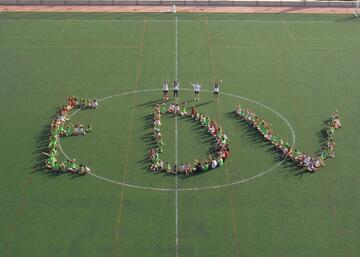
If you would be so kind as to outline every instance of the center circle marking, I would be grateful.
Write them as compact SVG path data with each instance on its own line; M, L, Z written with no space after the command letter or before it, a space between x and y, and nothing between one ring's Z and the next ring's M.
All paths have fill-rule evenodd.
M243 179L224 184L217 185L211 186L195 187L191 188L164 188L143 186L125 183L120 181L116 181L99 175L91 171L89 174L101 180L111 183L131 188L138 189L157 191L195 191L215 189L219 189L240 184L246 182L253 180L267 174L286 161L284 160L279 162L273 166L253 176ZM291 132L292 136L292 142L291 147L294 147L296 140L296 136L293 128L289 121L285 117L275 110L270 107L255 100L241 96L229 93L220 92L221 95L228 96L244 100L253 103L262 107L274 113L284 121L289 128ZM144 90L138 90L126 92L121 93L105 97L98 100L98 102L102 102L109 99L116 97L127 95L142 93L157 91L163 91L160 89L146 89ZM62 148L60 141L59 143L59 148L66 159L71 159ZM71 114L70 117L78 113L81 109L78 109ZM192 91L193 89L186 88L182 88L181 90ZM213 92L210 90L202 90L202 92Z

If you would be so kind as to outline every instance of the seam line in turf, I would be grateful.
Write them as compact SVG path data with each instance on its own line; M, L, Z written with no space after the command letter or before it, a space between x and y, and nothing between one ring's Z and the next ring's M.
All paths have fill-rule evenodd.
M179 232L178 219L179 215L178 208L178 177L176 174L175 181L175 256L178 257L179 255ZM177 49L178 51L178 20L176 15L175 18L175 79L177 82L178 76L178 54ZM178 131L177 116L175 116L175 164L177 168L178 162Z
M134 113L136 98L136 94L134 94L131 112L130 119L129 129L128 134L128 141L127 146L126 157L124 166L123 183L126 180L128 171L128 164L129 154L131 142L133 125ZM138 88L139 82L141 74L142 59L143 53L144 41L147 22L147 20L145 16L144 23L142 33L142 37L139 49L139 55L137 67L137 72L135 84L135 92ZM121 223L122 212L124 201L125 187L122 187L120 195L120 201L118 215L117 223L116 227L116 231L113 248L113 256L119 256L115 254L117 248L116 247L119 237L119 231Z
M234 203L232 195L231 188L228 188L228 195L229 201L232 220L232 236L235 242L236 248L235 247L236 253L236 257L240 257L240 244L239 240L238 233L236 218L236 213L234 205ZM212 44L212 38L210 34L208 20L207 16L205 16L205 26L207 34L208 49L209 61L211 68L212 75L214 83L215 83L216 78L216 74ZM229 171L226 164L225 166L224 164L226 178L226 182L230 184L230 176ZM220 117L219 102L216 102L216 109L217 111L216 118L219 122L220 121Z

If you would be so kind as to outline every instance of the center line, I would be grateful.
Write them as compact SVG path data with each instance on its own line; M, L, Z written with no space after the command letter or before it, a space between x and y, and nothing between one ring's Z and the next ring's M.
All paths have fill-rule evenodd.
M178 178L176 174L175 181L175 256L178 257L179 255L179 240L178 219ZM175 18L175 79L177 82L178 71L177 50L178 46L177 37L177 15ZM178 133L177 116L175 116L175 164L177 168L178 162Z
M176 236L175 241L176 251L176 255L174 256L178 257L179 256L178 252L179 248L179 236L178 223L178 177L176 174L175 181L175 232ZM177 148L178 136L177 121L177 117L175 117L175 162L176 168L178 165L178 159Z

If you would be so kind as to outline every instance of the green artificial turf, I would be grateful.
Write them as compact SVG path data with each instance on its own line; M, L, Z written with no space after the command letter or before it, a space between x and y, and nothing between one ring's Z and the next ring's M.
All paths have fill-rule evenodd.
M0 101L1 105L0 198L0 256L13 257L33 256L74 257L144 256L209 257L329 257L356 256L360 255L359 190L359 111L360 23L349 15L249 14L154 14L5 13L0 14ZM214 78L223 79L219 104L213 103L211 93L203 91L196 105L198 110L217 120L229 137L231 155L224 167L191 177L176 177L150 173L147 169L146 154L151 145L151 116L153 105L161 100L161 79L174 79L176 72L182 89L191 88L190 82L200 81L206 91L211 89L210 81ZM82 111L73 116L71 122L91 123L94 131L85 136L62 138L61 143L66 154L91 167L93 172L114 182L149 188L182 189L193 189L238 183L234 186L198 191L164 191L134 188L104 181L90 175L83 177L51 173L41 168L41 152L46 144L48 128L52 117L70 95L99 99L125 92L129 93L102 101L99 109ZM311 175L284 162L257 179L246 180L267 171L279 163L280 156L245 124L231 114L236 103L240 103L271 123L274 130L291 141L294 136L297 149L313 154L320 148L323 123L335 109L339 110L343 127L336 131L336 158L326 162L326 167ZM175 119L170 115L164 115L162 128L166 145L161 158L174 163L177 155L179 163L204 158L210 146L209 138L203 135L198 123L184 118ZM190 106L194 103L191 90L180 90L180 98ZM176 247L176 215L178 219L178 247ZM132 92L157 88L160 91ZM245 97L257 103L237 97Z

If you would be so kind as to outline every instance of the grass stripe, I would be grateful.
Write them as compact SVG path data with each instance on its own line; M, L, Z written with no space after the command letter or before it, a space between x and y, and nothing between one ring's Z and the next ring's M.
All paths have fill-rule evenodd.
M236 257L240 257L240 243L237 229L236 212L234 207L234 203L231 190L229 187L228 191L228 195L231 212L232 220L232 236L236 244ZM208 50L210 64L212 72L212 76L214 81L216 80L216 72L215 68L214 57L212 49L212 38L209 30L208 23L208 19L206 15L205 20L206 30L207 34ZM217 111L216 116L216 120L219 121L221 120L220 110L219 106L219 102L215 102ZM230 183L230 178L229 171L227 167L227 165L224 165L225 168L226 180L227 183Z
M135 107L136 98L136 94L134 94L133 97L132 107L131 110L129 127L128 132L128 138L126 154L125 159L124 169L124 173L122 181L125 182L127 177L128 172L129 156L132 136L133 126ZM123 207L124 203L125 187L123 186L121 190L119 208L117 221L116 232L114 241L113 252L113 256L117 256L119 255L116 251L116 244L117 244L119 240L119 236L121 221ZM147 19L144 19L144 23L142 33L142 37L139 49L139 53L137 71L135 86L135 91L138 89L141 73L142 62L144 42L146 27L147 23Z
M210 65L212 72L213 80L215 80L215 69L213 53L212 48L212 40L210 35L208 23L208 19L206 15L205 17L205 25L207 35L208 49L208 53L209 57Z
M210 48L215 49L252 49L257 50L255 49L262 50L352 50L352 51L356 49L347 48L329 47L281 47L277 47L259 46L215 46Z
M63 35L69 23L70 19L68 19L70 18L66 19L66 21L62 29L59 34L59 38L62 39L63 37Z
M28 190L32 184L32 177L30 174L26 180L26 183L24 187L25 189L23 197L23 200L18 208L16 208L14 216L15 216L16 220L16 221L9 226L10 233L15 233L17 225L17 221L20 215L24 213L26 201L27 203ZM8 252L11 241L6 241L4 245L4 255L2 256L8 256Z
M106 49L136 49L139 47L137 46L130 46L112 45L0 45L0 48L47 48L51 48L70 49L89 49L93 48Z
M179 255L179 228L178 221L179 216L178 205L179 207L178 200L178 176L176 176L175 179L175 256L178 257ZM178 51L177 53L178 47L178 20L176 15L175 20L175 79L177 82L178 78ZM176 167L178 164L178 127L177 116L175 116L175 161Z

